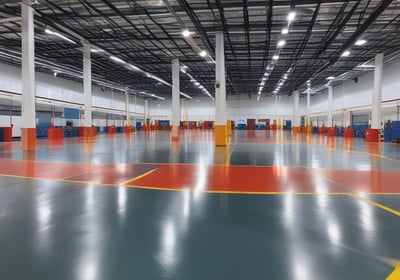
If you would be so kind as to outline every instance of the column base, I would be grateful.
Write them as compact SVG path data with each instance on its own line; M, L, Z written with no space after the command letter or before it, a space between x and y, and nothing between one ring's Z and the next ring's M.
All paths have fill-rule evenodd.
M172 126L171 134L171 138L174 142L175 141L179 140L180 136L179 138L179 131L180 127L178 126Z
M227 130L226 125L215 125L215 145L218 146L227 146Z
M63 139L64 137L64 130L61 128L49 128L48 131L48 139Z
M328 137L334 137L336 133L336 132L335 128L331 127L329 127L328 130Z
M129 126L125 126L124 128L124 132L127 134L130 134L134 132L133 127Z
M227 120L227 135L228 137L232 136L231 121L229 120Z
M344 131L344 137L354 137L354 133L353 129L349 128L345 128Z
M21 133L22 139L22 149L26 151L35 150L36 150L36 128L21 128L22 135Z
M85 137L89 138L97 136L96 135L96 127L82 127L82 136Z
M368 142L379 142L379 129L366 129L365 134L365 141Z
M301 127L294 126L293 128L292 126L292 132L295 133L300 133L301 131Z

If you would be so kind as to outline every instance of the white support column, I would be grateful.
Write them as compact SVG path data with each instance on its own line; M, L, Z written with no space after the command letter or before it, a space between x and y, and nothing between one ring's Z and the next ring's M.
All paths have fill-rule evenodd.
M224 39L223 32L219 31L216 34L216 87L215 102L216 106L215 113L215 142L216 146L227 146L227 133L226 102L226 89L225 66L224 43Z
M372 97L372 107L371 128L374 129L380 129L381 127L381 111L382 89L382 85L383 63L383 58L384 58L383 54L377 54L375 57L375 61L374 82L374 89Z
M92 85L91 62L91 47L89 43L87 42L82 42L83 44L83 73L84 95L84 130L87 130L90 126L91 128L93 123L92 120Z
M333 88L332 86L328 86L328 102L327 123L327 127L329 128L333 127L332 118L333 99Z
M130 126L130 100L128 91L125 92L126 100L125 104L126 106L126 121L125 126L128 127Z
M35 100L35 64L34 25L34 10L30 5L30 1L24 1L21 3L22 23L22 90L22 112L21 116L22 122L22 146L23 150L36 150L36 123Z
M172 130L172 139L176 140L179 139L179 131L181 115L180 102L180 81L179 77L180 71L179 60L177 59L173 59L172 62L172 116L171 120Z
M148 111L149 102L148 99L145 99L144 114L144 125L147 125Z
M299 90L298 92L297 90L293 92L293 121L292 123L293 129L296 133L299 130L300 124L299 99Z
M307 118L306 127L311 126L310 116L311 114L311 109L310 102L311 90L309 87L307 90Z

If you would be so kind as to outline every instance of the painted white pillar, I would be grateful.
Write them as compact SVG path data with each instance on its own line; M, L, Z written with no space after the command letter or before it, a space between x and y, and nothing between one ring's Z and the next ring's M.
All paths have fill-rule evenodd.
M276 121L277 119L277 112L278 100L278 96L275 96L275 102L274 113L274 117Z
M148 99L145 99L144 114L144 125L147 125L148 111L149 102Z
M22 40L22 100L21 98L22 106L22 111L21 115L22 125L22 146L23 150L32 150L36 149L36 123L35 100L35 90L36 86L35 81L35 58L34 25L34 10L30 5L30 1L24 0L21 4L21 8Z
M84 127L91 127L93 123L92 120L92 85L91 62L91 47L89 43L87 42L82 42L83 44L83 73L84 95Z
M299 91L294 91L293 94L293 121L292 126L295 127L300 127L300 123L299 100Z
M333 88L332 86L328 86L328 107L327 127L329 128L333 126L332 120L332 116L333 100Z
M311 113L310 98L311 94L311 90L309 87L307 90L307 119L306 126L310 126L311 124L310 117Z
M173 139L178 139L179 137L179 131L181 115L180 102L180 95L179 97L180 89L180 76L179 78L180 71L179 60L177 59L173 59L172 62L172 114L171 121L172 131L172 135L171 135Z
M371 128L374 129L380 129L381 127L381 110L382 90L382 86L383 64L383 58L384 58L383 54L377 54L375 57L375 61L374 82L374 89L372 97L372 107Z
M224 43L224 39L223 32L219 31L216 34L216 50L215 48L216 56L216 82L215 105L216 106L215 113L215 144L218 146L227 146L227 133L226 102L226 87L225 66Z
M126 122L125 126L130 126L130 100L128 91L125 92L126 102L125 101L126 109Z

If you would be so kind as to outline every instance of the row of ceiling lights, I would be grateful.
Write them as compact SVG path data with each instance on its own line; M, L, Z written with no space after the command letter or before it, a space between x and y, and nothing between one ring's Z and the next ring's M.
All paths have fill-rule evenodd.
M277 49L272 57L272 62L266 67L266 71L264 73L258 88L258 95L257 100L259 100L262 92L264 88L265 84L268 79L269 76L274 68L276 63L279 58L279 54L282 48L286 45L286 41L285 38L289 33L290 26L292 22L293 22L296 16L296 12L291 10L288 14L287 19L288 22L287 27L283 28L281 32L281 37L279 41L278 39L277 45ZM276 95L279 91L287 79L290 72L291 72L292 68L289 68L288 70L279 81L276 88L275 87L274 94Z
M296 11L290 11L287 16L288 26L282 29L281 34L281 39L277 43L277 49L274 54L272 58L272 62L267 66L260 83L258 89L258 95L257 99L258 101L270 74L274 68L276 62L279 58L279 54L282 48L286 45L286 41L284 38L287 34L288 36L291 23L293 22L296 16ZM281 78L278 82L273 92L275 95L279 93L280 90L284 84L293 68L291 66L287 71L287 72L283 74ZM368 42L364 39L360 39L355 42L355 46L362 46ZM350 50L345 50L341 55L342 57L346 57L351 54ZM329 81L327 85L336 78L331 76L327 78ZM311 81L307 80L307 85L309 89L311 86Z
M362 46L366 44L367 42L367 40L363 39L359 39L353 44L356 46ZM335 80L336 78L337 77L329 76L326 78L328 81L326 85L327 86L329 86L331 82ZM349 49L347 50L345 50L341 55L341 57L348 57L351 53ZM309 79L307 82L308 89L309 88L311 87L311 83Z
M140 72L144 73L147 77L155 80L159 82L168 86L171 86L171 84L160 78L143 70L135 65L128 63L125 61L113 55L110 55L109 58L113 61L120 64L124 65L126 69L132 70L136 72ZM46 28L45 33L51 35L58 37L73 44L76 44L76 42L57 32L47 29ZM156 98L161 100L165 100L165 98L157 95L156 94L148 93L144 91L139 92L144 95ZM93 53L104 53L105 51L101 49L97 48L95 49L91 49L92 54ZM182 92L179 93L188 99L192 99L192 97ZM56 77L58 73L59 72L55 72L52 74Z
M181 67L180 71L185 74L189 77L190 81L191 82L201 90L212 99L214 100L214 98L208 90L199 82L189 73L188 72L188 67L185 65Z

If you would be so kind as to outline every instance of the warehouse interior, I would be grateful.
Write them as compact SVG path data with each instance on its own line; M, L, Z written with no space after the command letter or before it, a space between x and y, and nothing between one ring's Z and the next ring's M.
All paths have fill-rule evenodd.
M0 0L0 249L0 279L11 279L262 279L400 279L400 188L397 181L400 169L400 0L106 0Z

